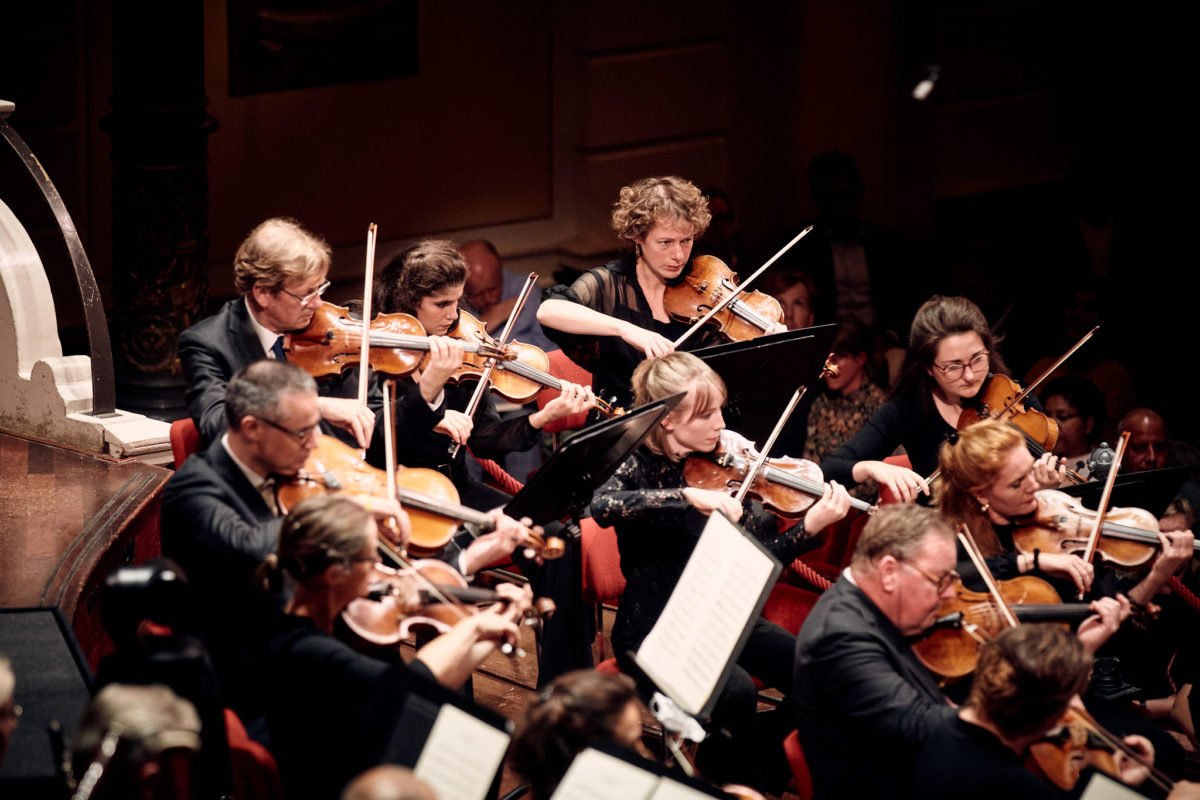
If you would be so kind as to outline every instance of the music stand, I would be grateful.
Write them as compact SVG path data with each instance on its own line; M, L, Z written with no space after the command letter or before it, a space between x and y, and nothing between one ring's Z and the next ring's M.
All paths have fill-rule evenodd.
M839 326L834 323L793 331L788 331L743 342L734 342L696 350L692 353L705 361L725 382L728 394L725 410L727 426L754 442L762 443L767 438L795 390L802 385L813 387L832 348ZM815 394L813 390L805 399L805 409ZM786 427L781 442L788 435Z
M512 722L497 712L479 705L459 692L453 691L414 672L403 663L395 663L380 681L356 733L360 762L356 767L359 771L380 763L396 764L415 770L422 761L426 746L445 707L460 711L458 727L468 722L477 730L467 741L477 740L480 735L478 729L495 731L485 739L495 740L497 735L504 737L505 745L497 755L494 746L487 748L492 752L487 764L488 775L481 775L491 787L486 796L497 797L501 777L503 754L514 727ZM468 762L459 760L457 768L470 769Z
M537 525L568 518L577 526L571 535L578 536L577 522L590 503L594 493L634 451L664 415L685 397L682 393L636 409L628 413L589 426L567 440L530 479L505 507L505 513L514 518L529 517Z
M1114 483L1110 505L1114 507L1131 507L1145 509L1157 518L1161 517L1173 499L1177 496L1192 470L1187 467L1173 467L1133 473L1120 473ZM1062 488L1063 492L1080 499L1085 507L1095 510L1099 502L1103 487L1103 482L1091 481L1086 483Z
M534 523L544 525L564 519L563 532L568 551L560 560L546 563L545 580L555 585L570 601L566 608L561 607L547 624L556 630L587 631L591 623L582 597L583 571L580 519L586 514L594 493L632 453L658 423L683 397L682 393L587 427L566 441L530 479L505 507L506 513L515 518L530 517ZM592 664L590 637L569 636L567 659L572 664ZM539 668L539 684L543 673Z

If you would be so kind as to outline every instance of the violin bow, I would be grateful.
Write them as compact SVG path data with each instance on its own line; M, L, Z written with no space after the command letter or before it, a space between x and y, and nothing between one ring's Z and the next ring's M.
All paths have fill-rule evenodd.
M377 226L374 222L369 224L367 236L366 257L364 280L361 342L360 349L360 355L358 397L359 402L365 405L367 400L370 365L369 359L370 351L370 326L372 305L373 277L377 231Z
M814 226L810 225L802 231L745 280L740 282L734 291L729 294L712 308L672 344L676 350L689 338L715 315L736 299L738 295L749 287L751 283L803 238L813 230Z
M1033 381L1013 398L1011 402L998 412L991 418L999 420L1003 418L1014 408L1019 404L1077 351L1098 331L1099 325L1097 325L1045 370ZM927 485L938 479L941 472L940 468L934 470L925 480ZM1068 470L1068 476L1080 483L1086 482L1086 480L1073 471Z
M1099 324L1086 334L1073 346L1045 370L1010 402L1007 406L998 413L996 418L1002 417L1018 405L1044 381L1088 341L1098 330Z
M394 395L395 380L387 380L383 387L383 403L385 434L385 444L386 478L389 490L399 503L399 488L396 482ZM421 574L407 558L407 553L394 547L381 536L377 541L377 547L403 569L409 572L431 597L452 608L461 619L465 619L467 615L460 602L443 592L437 585ZM524 651L505 643L499 648L502 653L519 657L525 655Z
M734 497L737 502L741 504L764 465L770 452L788 419L808 390L808 385L802 385L795 391L767 439L743 478L742 483ZM837 368L827 359L817 380L828 374L837 375Z
M1092 563L1107 511L1117 475L1130 435L1130 431L1124 431L1118 443L1111 468L1107 477L1097 511L1098 515L1094 530L1089 537L1083 558L1087 563Z
M964 523L959 525L957 536L993 598L1006 625L1010 628L1015 628L1018 624L1018 620L1008 601L1004 598L994 577L975 541L967 525Z
M505 347L517 320L538 278L538 273L530 273L527 277L525 283L501 332L499 339L491 339L501 350ZM487 365L480 378L464 412L469 418L473 416L489 386L491 377L499 362L498 358L492 357L487 360ZM451 458L457 455L460 445L454 442L449 450Z

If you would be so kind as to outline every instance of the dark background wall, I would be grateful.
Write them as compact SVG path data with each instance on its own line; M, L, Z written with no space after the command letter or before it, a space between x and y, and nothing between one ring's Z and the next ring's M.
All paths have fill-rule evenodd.
M129 264L113 263L112 138L101 129L113 91L114 41L198 44L209 112L220 126L208 139L207 274L213 302L232 292L228 263L244 233L268 215L290 214L327 237L335 249L334 275L343 298L354 293L368 221L380 224L382 257L418 236L491 237L514 269L552 273L601 263L615 247L606 215L620 185L649 174L676 173L732 195L747 252L767 255L783 229L815 215L803 173L813 155L836 148L856 156L866 182L863 218L903 233L921 254L911 274L919 293L968 293L1004 322L1009 360L1019 373L1037 357L1063 348L1054 331L1080 274L1100 269L1102 335L1088 348L1118 358L1136 377L1140 400L1166 408L1178 434L1197 435L1180 377L1192 372L1192 147L1184 123L1195 95L1181 18L1147 5L1117 14L1102 6L1048 2L898 2L894 0L813 0L780 5L706 0L539 2L413 2L401 60L414 63L411 75L232 97L228 0L192 0L202 24L166 23L151 3L62 0L14 11L3 23L8 44L0 57L0 96L18 103L10 122L25 136L64 196L84 239L110 310L124 301L112 288ZM63 265L45 244L67 348L81 351L80 312ZM1106 263L1096 268L1081 233L1080 216L1110 224ZM909 93L930 63L940 64L940 80L927 102L917 103ZM19 208L19 182L0 166L0 193ZM187 68L167 57L157 78L187 80ZM354 15L358 5L331 2L325 10Z

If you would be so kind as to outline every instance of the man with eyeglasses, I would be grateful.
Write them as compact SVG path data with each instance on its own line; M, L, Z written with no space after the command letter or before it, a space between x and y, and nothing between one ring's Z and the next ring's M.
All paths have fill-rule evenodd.
M226 384L237 370L263 358L287 359L282 347L283 334L308 328L329 284L330 249L324 241L291 219L273 218L258 225L241 244L234 258L234 283L241 296L226 303L218 313L181 333L178 350L187 384L186 396L189 412L206 442L215 442L226 428L224 406ZM375 425L375 413L357 400L357 369L350 370L341 377L321 381L317 403L325 431L364 448L369 445Z
M261 617L270 611L253 585L254 570L277 545L281 521L274 497L277 484L297 474L319 442L321 417L316 381L297 366L262 358L232 375L220 406L228 429L217 435L211 446L189 458L165 484L161 516L163 552L181 566L196 596L201 632L210 651L226 701L251 728L259 713L253 687L247 681ZM399 520L397 545L407 536L408 518L395 499L350 496L381 519Z
M941 600L952 597L956 549L952 532L931 510L911 504L884 505L863 530L849 568L817 602L798 633L793 688L800 741L813 778L814 798L904 796L913 762L928 734L940 723L955 713L931 676L912 651L908 642L933 626Z

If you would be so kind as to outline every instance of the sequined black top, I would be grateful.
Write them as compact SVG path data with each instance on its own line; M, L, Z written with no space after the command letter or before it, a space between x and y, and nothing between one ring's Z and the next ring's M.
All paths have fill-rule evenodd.
M644 447L638 449L595 494L591 508L595 521L616 530L622 570L627 582L620 604L612 636L613 649L619 653L636 649L656 622L682 573L708 518L690 505L684 496L684 462L653 454ZM819 543L807 534L802 520L778 535L776 518L756 503L747 503L747 510L739 523L759 539L772 554L786 563Z

